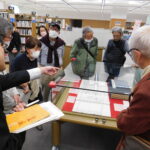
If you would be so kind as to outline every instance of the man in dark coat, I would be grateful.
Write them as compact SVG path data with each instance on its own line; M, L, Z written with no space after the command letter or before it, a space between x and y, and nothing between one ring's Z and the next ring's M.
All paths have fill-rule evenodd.
M104 61L103 59L105 66L105 70L109 75L108 79L106 80L108 81L113 78L118 76L120 71L121 65L122 67L126 59L125 55L128 50L129 50L127 41L123 40L122 37L123 34L122 29L121 27L115 27L112 29L113 39L109 40L104 56Z

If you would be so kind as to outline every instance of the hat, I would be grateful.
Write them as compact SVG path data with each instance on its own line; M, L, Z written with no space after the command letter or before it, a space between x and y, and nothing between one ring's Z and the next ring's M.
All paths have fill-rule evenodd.
M56 27L57 27L58 30L60 30L60 26L59 23L55 22L51 22L49 25L49 26Z

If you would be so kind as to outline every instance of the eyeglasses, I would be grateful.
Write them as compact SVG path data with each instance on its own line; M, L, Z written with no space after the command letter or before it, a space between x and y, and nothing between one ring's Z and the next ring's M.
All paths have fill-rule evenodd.
M132 51L134 50L139 51L139 49L135 48L133 48L128 51L129 56L133 59L133 56Z

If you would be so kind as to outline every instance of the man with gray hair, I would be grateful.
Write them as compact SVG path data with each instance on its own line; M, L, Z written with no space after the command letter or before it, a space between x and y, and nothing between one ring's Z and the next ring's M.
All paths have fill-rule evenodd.
M149 93L150 87L150 36L150 26L143 26L134 32L131 36L129 43L130 50L129 53L131 56L134 62L142 69L144 69L142 76L142 79L138 82L134 88L134 89L130 96L129 100L130 104L129 107L121 112L120 113L117 118L117 125L120 130L124 133L124 136L120 142L120 143L117 148L117 150L150 150L150 91Z
M127 41L123 40L122 38L123 34L122 29L121 27L115 27L112 29L113 39L109 40L107 47L105 51L104 58L104 60L103 60L105 64L105 70L109 75L108 79L106 80L109 81L110 79L114 79L115 76L116 78L119 74L120 69L123 65L126 59L125 55L127 51L129 51L128 45Z
M2 46L3 44L4 49L6 47L5 43L8 41L10 41L13 27L12 24L8 23L7 21L2 18L0 18L0 45ZM4 58L5 57L1 57L1 58L0 61L0 71L2 71L6 69ZM0 56L2 56L4 54L2 53L3 49L0 54Z
M94 75L95 71L96 63L96 59L98 51L98 42L97 38L93 37L93 30L89 27L84 27L82 33L82 38L77 39L74 44L71 50L70 58L71 58L72 69L74 73L78 75L83 79L83 78L86 79L93 75Z

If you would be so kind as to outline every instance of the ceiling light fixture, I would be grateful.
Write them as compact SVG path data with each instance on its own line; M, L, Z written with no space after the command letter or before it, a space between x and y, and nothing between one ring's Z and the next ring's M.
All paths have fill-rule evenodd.
M141 8L146 5L150 3L150 2L147 2L142 5L134 8L128 11L130 11L130 13L135 10Z
M103 12L105 4L105 0L102 0L101 11L102 16L103 14Z
M63 2L72 8L79 12L79 10L71 5L67 2L64 0L62 0Z

